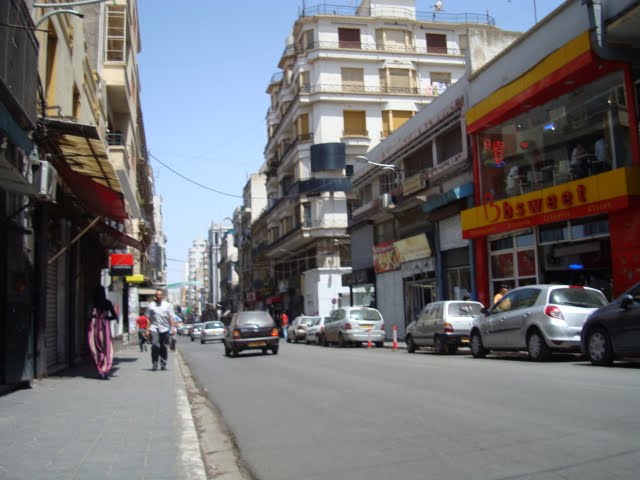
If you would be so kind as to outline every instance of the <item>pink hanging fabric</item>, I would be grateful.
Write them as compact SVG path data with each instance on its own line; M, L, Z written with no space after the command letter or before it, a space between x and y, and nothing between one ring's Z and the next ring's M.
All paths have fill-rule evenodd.
M88 330L88 345L92 359L97 369L99 374L102 378L106 378L112 366L113 358L113 353L110 322L109 324L106 311L93 308Z

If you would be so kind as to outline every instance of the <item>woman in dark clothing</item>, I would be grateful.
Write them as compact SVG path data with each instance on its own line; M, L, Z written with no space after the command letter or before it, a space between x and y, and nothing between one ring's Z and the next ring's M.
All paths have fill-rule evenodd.
M98 371L100 378L106 379L112 366L113 356L113 350L111 334L111 328L109 320L118 318L111 301L107 299L104 287L100 285L96 287L88 331L88 345L92 359Z

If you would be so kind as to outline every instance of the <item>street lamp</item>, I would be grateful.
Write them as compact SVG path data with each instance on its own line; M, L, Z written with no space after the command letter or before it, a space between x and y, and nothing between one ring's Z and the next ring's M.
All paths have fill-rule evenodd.
M396 176L396 183L398 187L401 183L400 174L401 170L399 166L394 164L383 164L370 161L367 157L363 156L357 156L353 158L357 163L368 164L376 166L386 170L391 170L395 172Z

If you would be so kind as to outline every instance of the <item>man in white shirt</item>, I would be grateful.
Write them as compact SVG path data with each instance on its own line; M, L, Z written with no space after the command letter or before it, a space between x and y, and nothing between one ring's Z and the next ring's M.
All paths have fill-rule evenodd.
M164 292L157 289L154 301L148 305L145 315L150 319L150 325L149 330L151 337L152 346L151 350L152 364L152 370L157 370L158 366L158 360L160 360L160 365L162 370L166 370L167 359L168 355L167 348L170 333L175 333L175 328L173 306L168 302L164 300Z

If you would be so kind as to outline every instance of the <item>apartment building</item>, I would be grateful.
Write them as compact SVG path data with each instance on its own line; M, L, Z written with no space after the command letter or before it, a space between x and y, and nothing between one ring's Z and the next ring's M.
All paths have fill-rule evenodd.
M357 157L364 156L464 75L468 28L471 24L478 29L495 30L493 19L487 15L459 15L417 11L415 0L364 1L355 6L304 6L294 24L278 66L279 70L272 78L267 89L272 101L267 116L268 141L265 150L265 173L268 206L252 226L253 260L266 267L257 281L262 287L254 299L275 311L288 310L292 316L301 313L327 315L335 308L350 302L350 289L342 284L342 275L351 271L351 243L347 228L350 215L365 199L354 196L347 173ZM392 188L396 178L394 172L388 172L386 189Z
M187 278L188 282L186 297L186 304L189 312L198 316L202 315L206 302L209 283L209 264L208 257L209 243L204 239L196 239L192 241L192 246L188 251L188 274Z

